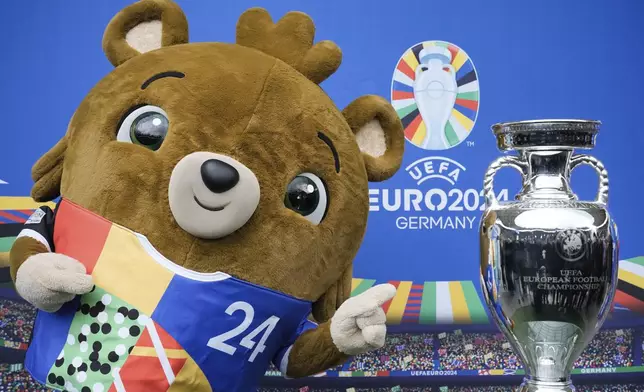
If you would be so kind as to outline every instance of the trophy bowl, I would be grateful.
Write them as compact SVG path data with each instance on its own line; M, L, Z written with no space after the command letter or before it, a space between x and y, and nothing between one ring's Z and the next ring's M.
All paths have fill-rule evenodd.
M574 154L575 149L593 148L600 124L596 121L574 120L538 120L499 124L492 126L499 149L517 153L500 157L489 166L484 179L485 208L480 225L480 278L485 301L495 321L521 359L526 375L519 392L575 391L570 376L574 363L604 322L615 294L618 269L618 240L617 229L606 207L608 195L608 176L603 164L595 158L584 154ZM599 177L599 189L595 201L580 201L570 188L570 172L582 164L593 166ZM504 203L497 200L493 187L494 173L505 167L512 167L522 174L522 189L515 199Z

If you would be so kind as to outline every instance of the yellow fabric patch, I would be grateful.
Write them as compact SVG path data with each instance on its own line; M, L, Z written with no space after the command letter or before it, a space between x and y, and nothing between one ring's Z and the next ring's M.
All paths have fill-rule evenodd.
M174 275L171 271L165 268L152 258L143 247L135 234L117 225L113 225L110 231L104 247L92 274L96 285L135 307L144 314L151 315L162 297Z

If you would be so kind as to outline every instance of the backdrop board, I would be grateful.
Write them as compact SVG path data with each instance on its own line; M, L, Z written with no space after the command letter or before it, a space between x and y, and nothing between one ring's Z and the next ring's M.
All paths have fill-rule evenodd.
M603 125L592 153L606 165L610 178L609 207L619 227L621 267L617 303L621 313L636 318L634 310L644 310L644 246L639 225L644 215L638 196L644 192L644 176L639 157L644 138L639 126L644 80L641 38L644 32L644 2L635 0L613 1L459 1L281 1L243 0L224 2L178 0L191 24L190 40L234 42L235 22L245 9L258 5L267 8L276 20L291 9L310 13L317 26L316 40L333 39L344 51L343 63L338 72L321 85L341 108L358 95L373 93L390 99L405 126L406 148L402 169L389 181L371 184L369 225L355 264L354 295L379 282L392 282L399 288L396 297L385 306L390 325L489 324L489 317L482 300L478 274L478 223L483 210L482 179L488 164L500 154L489 126L497 122L543 118L577 118L602 120ZM30 169L34 162L63 135L72 113L94 84L112 69L100 47L105 25L129 0L99 1L29 2L6 0L3 4L4 23L0 24L0 36L7 37L0 67L0 104L3 122L0 133L0 224L22 223L36 205L27 198L31 186ZM581 199L593 199L599 182L593 170L585 167L574 171L572 186ZM496 192L503 201L514 197L520 186L518 174L508 169L497 176ZM15 231L7 226L1 231L0 252L7 250Z

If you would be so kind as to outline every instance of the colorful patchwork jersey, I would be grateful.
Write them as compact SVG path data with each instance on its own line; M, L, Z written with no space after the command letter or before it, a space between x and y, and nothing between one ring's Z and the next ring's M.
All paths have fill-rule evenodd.
M310 303L235 278L223 273L201 273L185 269L162 256L145 237L106 220L66 200L62 200L54 212L44 206L29 219L19 237L31 237L43 243L52 251L70 256L83 263L96 284L91 292L68 303L55 313L38 312L33 336L24 365L35 378L52 388L72 392L253 391L271 361L284 372L291 346L299 335L316 325L306 319L312 310Z

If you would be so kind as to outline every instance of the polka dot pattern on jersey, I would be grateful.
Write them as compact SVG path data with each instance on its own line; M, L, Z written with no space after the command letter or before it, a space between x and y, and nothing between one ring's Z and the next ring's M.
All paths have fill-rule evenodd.
M149 317L141 313L133 307L96 286L91 292L81 297L81 302L73 319L64 348L47 375L47 385L53 388L63 389L69 392L105 392L109 390L114 380L114 370L122 368L131 350L141 335Z

